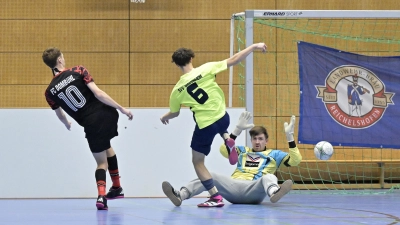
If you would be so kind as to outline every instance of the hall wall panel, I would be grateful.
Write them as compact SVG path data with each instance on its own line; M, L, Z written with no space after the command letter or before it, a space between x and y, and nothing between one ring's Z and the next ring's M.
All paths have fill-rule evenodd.
M0 108L28 108L45 107L49 107L45 99L44 95L47 85L0 85Z
M0 29L3 35L0 36L0 52L41 52L48 47L57 46L65 52L75 52L79 53L88 52L129 52L129 20L0 20Z
M129 84L129 53L80 53L64 52L64 56L67 68L79 65L82 65L87 68L95 80L96 84ZM50 68L45 65L42 60L42 55L41 51L36 53L0 53L0 81L0 85L15 84L24 84L28 85L37 84L49 84L53 76Z
M35 1L29 0L1 0L0 17L3 19L128 19L129 13L128 6L129 8L129 0L109 0L105 1L93 0L62 0L64 1L46 0Z
M245 1L239 0L205 1L190 0L182 1L168 0L154 1L147 0L144 4L130 4L130 17L133 19L214 19L212 20L228 19L235 13L242 12L247 9L275 9L275 0L271 1L247 0Z
M190 48L197 52L229 52L229 42L230 24L229 20L132 20L130 27L130 51L135 53L140 52L159 52L172 53L177 49L181 47Z

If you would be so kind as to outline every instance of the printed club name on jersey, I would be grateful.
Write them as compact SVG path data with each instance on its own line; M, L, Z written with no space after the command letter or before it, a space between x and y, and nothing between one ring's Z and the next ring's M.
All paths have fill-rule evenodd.
M55 85L56 86L52 88L51 87L50 92L54 95L60 90L64 87L68 85L70 83L76 79L71 75L66 78L62 80L62 81Z
M201 74L199 75L184 85L179 88L178 89L179 92L181 92L190 85L194 83L202 78L203 78Z
M250 154L249 152L246 157L246 161L245 166L248 167L258 167L261 160L261 157L259 155L255 154Z

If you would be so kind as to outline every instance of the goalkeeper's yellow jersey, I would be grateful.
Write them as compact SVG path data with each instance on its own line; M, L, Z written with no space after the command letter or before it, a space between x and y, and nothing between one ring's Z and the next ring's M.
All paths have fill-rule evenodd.
M236 149L239 155L237 166L234 172L231 176L233 179L250 180L256 180L267 174L274 174L278 168L282 165L288 167L292 166L296 166L302 161L302 157L297 147L293 148L289 148L289 153L279 150L267 149L263 151L259 152L254 152L251 148L243 146L236 146ZM223 156L227 158L228 156L228 152L225 144L221 144L220 151Z
M181 105L188 106L194 114L195 120L200 129L209 126L224 116L226 112L225 99L224 93L215 80L216 74L227 69L227 60L217 62L210 62L202 65L181 76L179 80L173 89L170 96L170 112L174 113L180 110Z

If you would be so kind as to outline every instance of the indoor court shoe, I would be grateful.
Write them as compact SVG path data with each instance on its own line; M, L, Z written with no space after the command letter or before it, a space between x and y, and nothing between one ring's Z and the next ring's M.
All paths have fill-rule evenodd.
M101 195L99 195L96 202L96 206L98 210L108 210L107 201L106 197Z
M162 188L164 193L171 201L175 206L180 206L182 202L181 198L180 198L179 194L172 186L169 182L165 181L162 184Z
M223 207L224 205L223 199L221 195L216 195L218 196L211 197L210 199L203 203L196 205L199 207Z
M107 200L111 200L120 198L124 198L124 193L122 187L114 188L116 187L111 187L109 190L109 191L106 196Z
M271 195L270 200L272 203L276 203L277 202L292 189L293 182L291 181L293 180L286 180L280 187L280 188Z
M229 161L231 165L235 165L238 161L238 156L235 145L235 141L231 138L229 138L225 140L225 144L229 150Z

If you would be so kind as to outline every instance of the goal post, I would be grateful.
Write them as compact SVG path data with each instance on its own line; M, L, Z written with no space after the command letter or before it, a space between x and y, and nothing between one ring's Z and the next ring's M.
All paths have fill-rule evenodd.
M288 120L291 114L299 115L300 88L297 43L303 41L364 55L377 56L389 56L400 55L400 10L269 10L247 10L243 12L232 14L231 21L230 54L232 55L255 43L264 42L268 45L267 57L257 52L251 53L239 67L230 67L229 102L231 107L233 96L239 96L239 104L255 115L253 123L266 126L271 137L267 147L285 150L288 144L284 142L283 127L283 122ZM394 149L383 149L336 146L334 155L330 161L317 161L313 153L313 145L298 143L304 161L297 167L280 169L277 175L279 179L292 179L299 185L297 189L328 189L336 192L352 189L359 189L368 194L368 189L383 188L399 188L400 178L400 150ZM251 139L247 131L246 144L251 146Z

